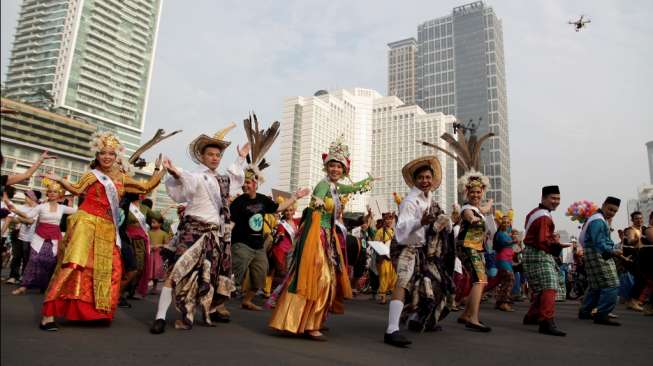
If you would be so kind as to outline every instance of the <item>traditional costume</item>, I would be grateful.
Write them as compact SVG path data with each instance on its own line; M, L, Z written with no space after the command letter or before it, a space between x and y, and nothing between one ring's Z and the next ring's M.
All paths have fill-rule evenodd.
M59 204L56 204L56 209L51 211L50 203L46 202L35 207L26 213L28 217L36 220L36 226L34 234L30 242L30 253L28 261L24 269L21 287L28 288L37 288L42 291L45 291L52 275L56 264L58 249L58 245L62 238L62 234L59 227L60 220L64 214L71 214L76 213L77 209ZM42 183L47 189L57 191L62 197L64 193L63 187L59 183L46 178Z
M404 288L406 307L400 299L390 301L388 326L384 338L384 342L395 345L406 345L410 343L399 334L399 325L401 320L408 322L409 329L420 332L440 330L439 322L450 311L446 308L447 296L453 291L452 274L446 270L445 258L450 256L454 251L454 243L450 235L452 228L450 219L443 214L433 196L432 191L441 186L442 172L439 160L434 156L426 156L415 159L404 166L402 172L405 182L411 189L400 205L399 216L391 249L391 256L397 272L396 287ZM422 169L429 169L433 175L433 183L430 191L425 193L415 185L415 172ZM421 220L426 213L438 217L433 225L422 225ZM397 338L401 338L402 342L395 342Z
M549 209L541 204L526 216L523 259L524 268L531 291L531 305L523 321L524 324L539 324L541 333L560 336L564 337L565 333L557 329L554 320L556 291L558 287L558 269L554 258L559 255L561 251L560 243L554 237L555 226ZM542 197L560 193L558 186L547 186L542 188Z
M594 323L609 325L621 325L609 318L610 312L615 308L618 296L619 280L614 259L615 245L610 236L610 226L606 219L602 210L597 210L585 223L580 235L580 241L584 248L585 269L588 277L589 286L579 311L579 319L592 319L592 309L597 309L594 319ZM605 201L604 205L613 205L619 207L621 200L609 196Z
M364 192L371 189L372 178L370 177L350 185L331 182L326 177L314 187L311 201L306 213L306 218L300 229L300 237L295 247L293 258L293 264L269 323L271 328L296 334L320 330L325 322L328 311L338 314L344 313L343 299L352 297L344 254L336 230L336 218L342 209L340 195ZM344 175L348 176L350 164L348 147L339 139L330 145L329 152L322 156L325 169L330 161L339 162L343 167Z
M148 235L150 241L151 249L150 262L149 266L150 272L147 277L155 281L155 287L156 285L156 281L160 281L165 280L166 271L161 253L162 248L170 241L171 234L159 228L149 230ZM155 220L162 224L164 220L159 211L153 211L150 216L150 228L152 225L151 220Z
M513 246L515 243L511 235L511 228L509 225L504 232L499 230L495 233L493 244L496 254L496 265L498 270L497 277L498 283L496 289L496 299L495 308L505 311L514 311L511 306L512 302L511 295L515 280L512 266L514 253ZM514 211L510 210L504 215L499 209L495 213L496 222L500 223L506 215L512 224Z
M271 280L271 288L276 289L285 279L289 269L296 240L298 236L299 226L299 219L295 218L287 219L282 217L279 221L274 232L274 240L268 255ZM286 199L282 195L278 195L275 200L280 206ZM297 206L293 203L293 207Z
M127 290L132 297L135 292L144 297L147 295L148 285L150 279L149 274L151 271L150 266L151 246L148 234L149 228L147 221L151 213L151 209L138 201L127 203L126 212L125 231L128 241L123 244L130 246L133 255L131 268L125 268L125 272L135 271L134 277L127 286Z
M389 256L387 256L376 254L376 266L379 279L379 287L377 292L379 299L382 304L386 303L386 294L394 289L397 279L397 274ZM394 236L394 228L390 227L385 227L385 222L383 227L376 231L374 239L375 241L380 242L389 247ZM384 222L388 215L393 215L390 213L383 213L382 215Z
M43 316L52 316L63 317L70 320L112 320L118 300L122 268L120 256L121 243L117 227L119 220L119 206L122 196L126 193L145 194L154 189L160 181L161 174L154 174L148 182L137 182L119 168L124 148L115 136L109 132L94 135L91 150L97 153L104 149L113 149L117 155L117 163L109 173L96 169L83 175L77 183L64 185L75 195L85 194L85 198L75 214L69 217L67 233L62 246L64 250L60 252L56 268L46 293L42 311ZM41 327L51 328L57 326L46 324Z
M156 319L150 331L154 334L159 334L165 331L165 317L173 295L173 289L176 308L181 312L182 318L176 327L189 330L193 325L196 307L200 307L206 325L212 325L212 319L227 321L225 314L217 314L217 307L226 301L235 289L232 277L231 232L229 205L229 196L241 187L244 181L245 158L238 157L235 163L229 167L225 175L204 166L196 172L190 172L180 169L180 176L176 178L171 176L165 182L167 193L176 203L186 203L183 217L180 222L175 236L166 247L170 252L174 253L174 266L169 275L173 288L163 286L161 291ZM218 147L222 152L231 144L223 138L236 125L233 124L211 136L201 135L190 143L189 152L192 160L198 164L202 165L202 155L207 147Z

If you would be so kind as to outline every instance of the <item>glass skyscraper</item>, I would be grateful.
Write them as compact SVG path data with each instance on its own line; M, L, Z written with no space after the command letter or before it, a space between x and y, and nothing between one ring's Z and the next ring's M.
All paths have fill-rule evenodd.
M490 177L491 187L487 194L487 198L493 198L497 209L505 210L512 207L511 196L510 161L505 73L502 24L492 8L479 1L454 8L452 14L425 22L419 25L417 31L417 56L415 64L415 101L427 113L438 112L454 115L460 123L467 123L471 120L476 128L476 134L481 135L490 131L496 134L484 144L481 155L481 172ZM393 79L393 75L389 75L389 80Z
M99 130L111 130L117 134L129 152L138 148L143 130L161 6L161 0L25 0L22 4L8 70L3 97L26 102L48 108L58 108L97 126Z

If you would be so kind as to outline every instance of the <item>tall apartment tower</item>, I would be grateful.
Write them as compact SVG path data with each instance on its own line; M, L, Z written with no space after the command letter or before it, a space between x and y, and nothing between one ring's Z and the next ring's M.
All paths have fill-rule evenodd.
M481 155L481 172L490 177L491 186L486 197L494 199L496 209L506 210L512 207L511 194L509 139L502 24L492 8L479 1L472 3L454 8L452 14L422 23L417 27L417 55L415 63L415 101L426 113L441 112L447 115L454 115L459 122L467 123L471 120L475 127L477 136L492 131L495 135L484 144Z
M117 134L130 153L137 148L143 131L162 0L25 0L22 4L8 70L3 97L38 105L48 108L58 108L97 126L99 130L111 130Z
M415 104L416 86L415 72L416 68L417 44L415 38L409 38L395 42L389 43L388 60L388 95L397 97L407 105Z

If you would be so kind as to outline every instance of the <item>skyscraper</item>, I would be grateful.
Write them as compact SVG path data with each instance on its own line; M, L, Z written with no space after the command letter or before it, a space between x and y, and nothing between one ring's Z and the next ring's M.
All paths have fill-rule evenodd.
M390 50L388 52L388 95L396 96L406 104L409 105L415 104L416 85L415 72L415 63L417 55L417 44L415 38L409 38L400 41L389 43Z
M502 24L492 8L480 1L453 8L452 14L424 22L417 27L417 55L415 63L415 101L427 113L438 112L454 115L460 123L473 123L477 136L491 131L496 135L487 141L483 147L481 155L481 172L490 177L491 187L488 191L487 198L493 198L497 209L505 210L511 208L510 152L509 147L507 104ZM389 83L388 92L392 90Z
M148 93L162 1L126 0L25 0L22 4L5 85L4 97L39 105L48 108L58 108L98 126L98 130L111 130L117 134L129 152L133 151L139 146L144 124Z

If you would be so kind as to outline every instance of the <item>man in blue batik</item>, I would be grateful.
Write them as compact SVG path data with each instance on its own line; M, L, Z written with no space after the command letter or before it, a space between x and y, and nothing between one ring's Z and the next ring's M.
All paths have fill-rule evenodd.
M592 319L592 309L597 309L594 319L595 324L618 326L621 324L609 318L610 312L615 308L618 296L619 281L615 263L613 257L621 255L621 251L615 249L615 245L610 236L610 222L619 209L620 203L619 198L607 197L600 210L590 217L583 227L580 238L581 243L584 247L584 253L585 267L589 282L589 288L579 311L579 319Z

